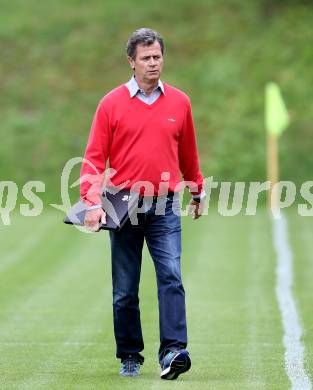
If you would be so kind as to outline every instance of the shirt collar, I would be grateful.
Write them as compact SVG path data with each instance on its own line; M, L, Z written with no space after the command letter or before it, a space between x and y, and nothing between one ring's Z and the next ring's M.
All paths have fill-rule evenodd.
M133 77L125 84L129 91L131 99L132 98L139 92L137 91L144 93L140 88L135 78L135 76L131 76ZM158 82L158 86L154 89L160 89L163 94L165 95L164 86L161 80L159 78Z

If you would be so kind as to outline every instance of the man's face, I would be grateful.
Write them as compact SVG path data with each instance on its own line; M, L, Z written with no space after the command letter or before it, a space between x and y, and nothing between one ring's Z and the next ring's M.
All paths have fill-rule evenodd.
M158 41L156 41L149 46L137 45L136 50L136 55L135 59L128 57L128 60L132 68L134 68L136 79L140 81L145 82L157 81L160 77L163 65L163 58L160 45Z

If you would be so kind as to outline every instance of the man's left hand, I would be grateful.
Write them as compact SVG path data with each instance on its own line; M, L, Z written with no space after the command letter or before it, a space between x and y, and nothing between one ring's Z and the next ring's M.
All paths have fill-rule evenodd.
M193 219L197 219L201 217L203 209L203 202L198 202L192 199L191 199L190 204L189 202L188 214L193 216Z

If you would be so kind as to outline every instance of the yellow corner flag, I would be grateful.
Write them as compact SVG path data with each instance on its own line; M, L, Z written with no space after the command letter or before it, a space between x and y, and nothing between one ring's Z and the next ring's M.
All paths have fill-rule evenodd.
M265 123L267 131L272 134L278 136L285 130L289 123L289 116L280 91L279 86L275 83L271 82L267 84L265 90Z

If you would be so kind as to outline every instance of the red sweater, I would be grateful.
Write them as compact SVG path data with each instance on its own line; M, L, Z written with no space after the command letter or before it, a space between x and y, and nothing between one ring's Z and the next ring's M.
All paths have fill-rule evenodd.
M124 84L111 91L101 99L94 116L84 157L92 164L84 162L81 168L81 177L80 192L81 198L88 206L101 203L100 193L103 182L103 173L106 167L106 162L109 158L109 167L117 171L110 179L114 186L126 183L123 188L131 188L137 181L148 181L153 183L145 189L145 195L157 195L169 191L178 191L182 188L176 185L182 181L181 173L185 181L191 181L196 183L188 185L193 195L200 194L202 190L203 177L200 171L195 134L190 102L188 96L176 88L164 83L165 94L161 95L152 105L148 105L135 97L131 98L128 89ZM134 189L143 193L143 187ZM160 182L168 182L159 188ZM170 172L161 177L162 172ZM92 163L97 171L93 168Z

